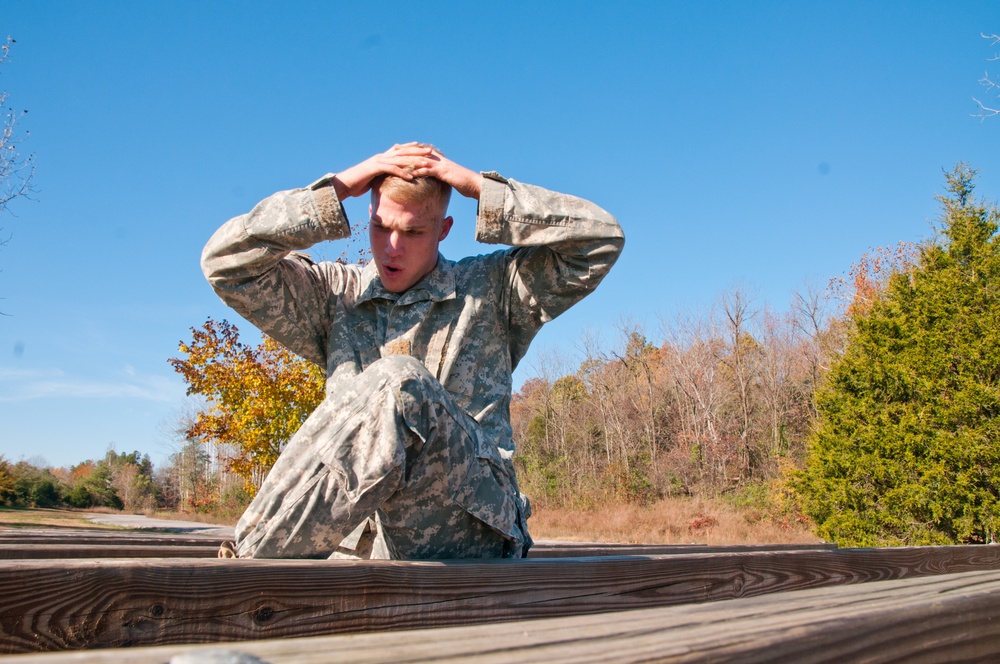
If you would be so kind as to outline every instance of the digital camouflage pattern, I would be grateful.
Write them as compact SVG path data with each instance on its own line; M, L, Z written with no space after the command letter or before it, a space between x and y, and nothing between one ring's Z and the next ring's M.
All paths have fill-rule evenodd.
M319 406L290 441L270 473L265 486L244 515L237 528L237 553L259 557L325 557L369 515L374 513L377 527L368 531L375 538L341 547L363 553L366 546L375 548L370 555L379 558L507 557L521 553L527 543L516 500L517 493L497 448L481 438L479 426L466 415L418 359L402 355L380 359Z
M291 440L238 525L237 548L242 557L311 557L335 555L338 545L355 555L400 558L523 556L531 542L526 529L527 504L517 490L509 412L513 371L540 327L592 291L612 267L625 243L621 228L612 216L591 202L489 174L484 180L476 226L477 241L514 247L452 263L440 256L436 269L403 294L384 290L374 265L317 264L298 252L322 241L349 237L350 226L327 175L307 188L277 193L219 229L203 251L202 268L218 295L235 310L291 350L325 368L328 377L326 399Z

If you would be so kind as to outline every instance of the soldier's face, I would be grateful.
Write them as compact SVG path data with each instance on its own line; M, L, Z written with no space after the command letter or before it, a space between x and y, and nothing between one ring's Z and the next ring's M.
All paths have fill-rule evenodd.
M371 250L383 287L390 292L399 293L406 291L434 269L438 258L438 245L448 234L452 225L451 217L442 218L440 206L434 201L412 204L401 204L386 196L376 195L373 200L369 230Z

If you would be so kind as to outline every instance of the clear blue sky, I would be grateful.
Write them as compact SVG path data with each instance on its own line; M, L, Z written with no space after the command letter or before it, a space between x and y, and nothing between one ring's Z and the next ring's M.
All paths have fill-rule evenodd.
M794 289L842 275L867 248L928 237L943 184L942 171L963 160L980 170L979 194L1000 196L1000 118L981 122L971 116L992 49L979 32L1000 32L1000 2L577 2L419 3L105 2L6 0L0 6L0 31L17 39L11 61L0 68L0 84L16 107L29 109L25 148L38 154L34 201L20 201L0 221L9 241L0 254L0 406L0 454L61 466L102 456L109 445L149 453L158 464L171 452L170 434L185 407L184 385L165 362L207 317L230 318L249 334L250 326L225 308L202 279L197 259L213 229L274 191L300 186L408 139L433 142L459 163L589 198L620 218L628 246L617 267L593 296L542 331L535 351L572 345L587 327L609 339L622 316L646 321L655 340L656 317L706 309L736 283L756 291L758 304L784 310ZM472 241L474 205L453 205L456 226L442 251L451 258L491 250ZM313 252L333 259L341 250L331 245ZM528 376L534 354L515 378Z

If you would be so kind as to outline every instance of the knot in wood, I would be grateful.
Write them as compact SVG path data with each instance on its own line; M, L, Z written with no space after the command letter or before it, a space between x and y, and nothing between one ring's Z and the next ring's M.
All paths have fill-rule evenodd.
M162 616L164 614L165 610L163 606L159 604L154 604L150 609L150 615L157 618Z
M253 616L253 620L258 623L263 623L269 621L273 617L274 613L273 609L267 606L263 606L254 611Z

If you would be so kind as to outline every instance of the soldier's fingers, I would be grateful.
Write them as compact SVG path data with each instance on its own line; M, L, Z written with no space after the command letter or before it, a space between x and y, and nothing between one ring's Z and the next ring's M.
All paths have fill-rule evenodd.
M392 153L386 155L391 157L420 156L429 156L432 152L433 148L426 146L416 144L402 147L397 150L392 151Z
M391 163L386 163L382 171L388 174L395 175L403 178L409 180L413 178L415 173L422 167L422 163L411 159L406 160L397 160Z
M427 157L424 155L398 155L386 160L386 163L393 165L392 166L405 168L410 171L414 168L427 166L429 162Z

